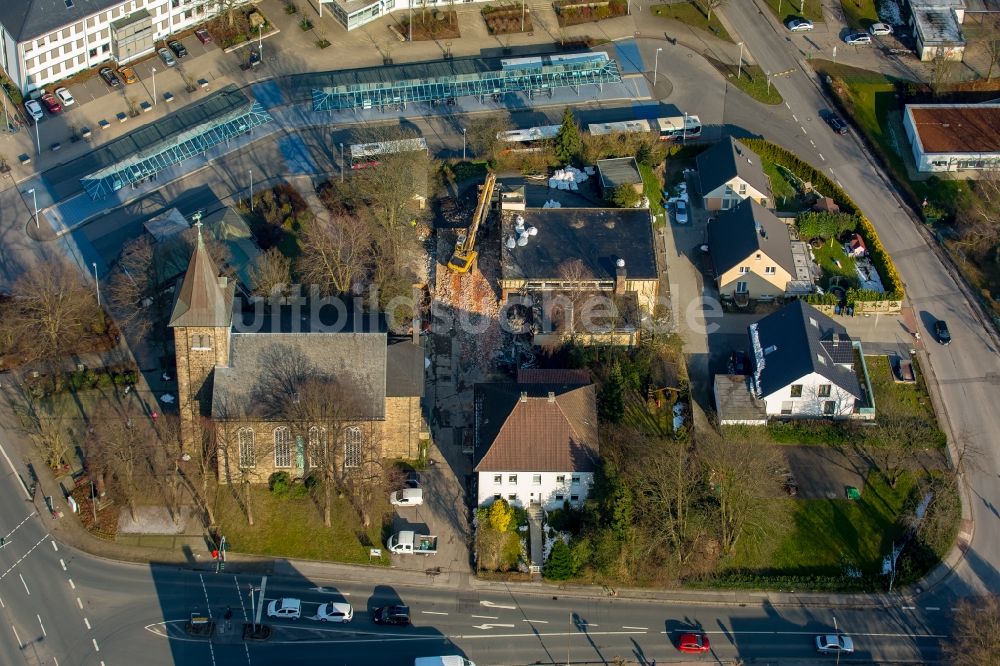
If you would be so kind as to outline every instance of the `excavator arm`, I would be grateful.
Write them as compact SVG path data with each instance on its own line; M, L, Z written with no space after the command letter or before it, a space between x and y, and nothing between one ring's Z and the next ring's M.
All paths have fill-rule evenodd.
M477 205L472 221L468 229L459 232L455 250L448 264L449 268L461 273L469 272L478 254L476 247L478 229L489 213L489 208L496 182L496 177L495 173L489 173L486 178L485 183L480 187Z

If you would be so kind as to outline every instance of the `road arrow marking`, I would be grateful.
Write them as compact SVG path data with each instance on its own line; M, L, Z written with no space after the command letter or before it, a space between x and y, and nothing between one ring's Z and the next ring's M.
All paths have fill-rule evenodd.
M493 608L509 610L514 610L517 608L514 606L499 605L487 600L481 600L481 605L488 608Z
M487 630L495 628L512 628L516 625L510 624L483 624L481 625L474 625L474 628L482 630Z

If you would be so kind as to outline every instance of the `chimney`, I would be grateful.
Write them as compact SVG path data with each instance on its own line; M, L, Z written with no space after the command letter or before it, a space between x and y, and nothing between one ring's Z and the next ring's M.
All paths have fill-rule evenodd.
M836 332L835 332L832 337L833 346L837 348L840 338L840 334Z
M520 396L519 401L523 403L527 402L527 392L523 391L520 394Z
M555 392L549 390L548 395L548 402L551 403L555 403Z
M625 260L620 258L616 261L616 271L614 291L615 295L625 295L626 275Z

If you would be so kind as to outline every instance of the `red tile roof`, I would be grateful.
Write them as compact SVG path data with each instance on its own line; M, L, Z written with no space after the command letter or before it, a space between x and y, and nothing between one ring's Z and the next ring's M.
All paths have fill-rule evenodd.
M911 105L907 108L912 115L914 127L920 139L924 153L979 153L1000 152L1000 105Z

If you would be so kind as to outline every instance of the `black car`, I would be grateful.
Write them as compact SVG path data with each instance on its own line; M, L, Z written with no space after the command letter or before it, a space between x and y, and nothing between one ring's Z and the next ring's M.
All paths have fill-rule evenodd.
M831 113L827 118L827 121L830 126L837 134L844 135L848 133L848 126L846 122L838 116Z
M748 359L746 353L740 350L732 351L729 361L728 369L730 374L747 375L750 371Z
M398 605L379 607L372 614L372 621L377 624L394 625L405 626L411 624L409 607Z
M405 482L407 488L421 488L421 476L417 471L413 470L406 471Z
M255 68L261 64L261 58L259 53L256 49L251 49L249 55L249 63L250 67Z
M946 322L943 320L936 320L933 326L934 333L939 343L943 345L949 345L952 339Z
M112 68L105 67L98 72L107 85L113 88L117 88L122 84Z
M172 41L168 43L169 48L173 51L177 58L182 58L188 55L187 49L178 41Z

